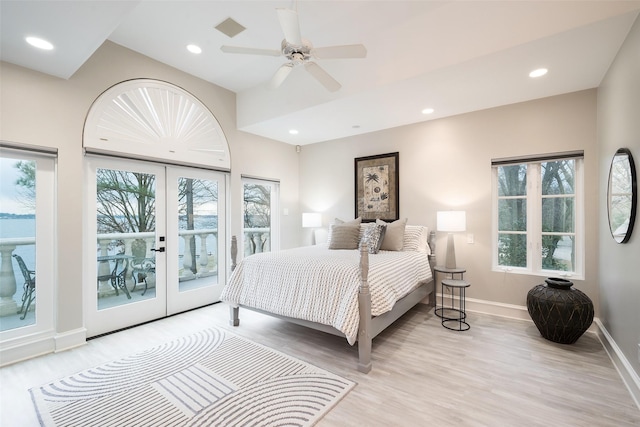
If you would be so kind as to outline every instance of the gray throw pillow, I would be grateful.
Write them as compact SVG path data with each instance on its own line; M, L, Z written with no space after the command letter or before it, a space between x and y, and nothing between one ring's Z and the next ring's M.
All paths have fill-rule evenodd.
M381 220L377 219L375 224L386 225L386 229L383 241L380 249L383 250L398 251L402 251L403 247L404 235L407 218L403 219L400 219L391 223L387 223Z
M360 228L359 224L345 224L331 224L330 229L331 239L329 243L329 249L358 249Z
M377 224L373 224L370 226L366 227L362 238L360 243L366 243L368 247L368 252L376 255L379 251L385 234L386 229L386 225Z

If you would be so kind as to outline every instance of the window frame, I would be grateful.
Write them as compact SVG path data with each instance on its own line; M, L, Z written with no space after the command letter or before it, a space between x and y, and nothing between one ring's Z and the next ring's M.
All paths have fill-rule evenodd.
M583 151L529 157L492 160L492 271L531 275L547 277L553 276L569 278L580 280L584 280L585 253L584 157ZM575 160L574 193L574 229L573 234L575 238L574 259L574 266L573 271L552 270L543 268L542 247L543 237L549 233L542 231L542 202L546 196L542 196L541 175L542 163L563 160ZM527 164L526 201L526 230L524 234L527 240L526 257L526 267L498 265L499 221L499 209L498 168L502 166L518 165Z

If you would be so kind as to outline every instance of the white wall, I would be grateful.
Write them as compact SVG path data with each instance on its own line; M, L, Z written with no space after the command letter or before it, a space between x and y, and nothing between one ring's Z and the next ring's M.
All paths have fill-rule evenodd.
M640 172L640 19L636 21L598 90L598 134L600 163L598 175L600 188L599 211L600 255L599 259L600 269L599 279L601 308L600 317L603 324L635 372L637 398L640 403L640 287L640 218L636 217L635 226L630 240L625 244L617 244L610 235L606 206L607 186L609 170L612 158L618 148L626 147L631 151L635 161L636 171Z
M597 308L598 292L597 257L598 155L596 141L596 93L594 89L451 117L302 147L300 166L300 199L303 211L323 211L323 224L326 228L334 217L349 219L354 217L354 158L399 151L400 173L400 216L408 218L409 223L424 225L436 229L436 211L457 208L467 211L467 233L474 234L475 244L466 244L466 233L455 236L457 262L468 269L465 278L472 282L466 297L504 305L526 306L526 293L535 285L542 282L543 277L491 272L491 159L531 154L585 150L586 217L586 280L575 280L575 287L589 294ZM443 263L446 244L446 236L438 235L437 257Z
M291 215L281 217L283 234L282 247L291 247L297 245L300 220L298 213L298 181L297 154L293 146L236 131L235 93L231 92L107 41L69 80L49 76L7 63L0 63L0 93L0 139L15 142L58 149L58 170L56 223L57 227L57 272L56 307L57 319L56 330L58 334L83 329L82 295L85 290L95 292L95 282L83 286L80 273L83 263L92 261L92 255L83 255L83 199L84 165L82 145L83 123L92 102L104 91L114 84L133 78L147 78L163 80L179 86L193 94L209 108L222 126L230 145L232 164L231 191L231 233L239 235L242 224L240 174L280 179L283 205L289 207Z

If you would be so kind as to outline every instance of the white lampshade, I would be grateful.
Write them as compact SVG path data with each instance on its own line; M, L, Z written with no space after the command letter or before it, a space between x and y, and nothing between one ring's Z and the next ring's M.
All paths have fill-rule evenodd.
M465 231L466 227L466 211L437 211L437 230L445 232L456 232Z
M451 269L457 268L456 266L455 249L453 232L465 231L466 227L466 215L465 211L437 211L437 230L439 231L448 232L447 249L445 263L445 267Z
M321 227L322 225L322 218L320 213L303 213L302 216L302 227L305 228L314 228Z

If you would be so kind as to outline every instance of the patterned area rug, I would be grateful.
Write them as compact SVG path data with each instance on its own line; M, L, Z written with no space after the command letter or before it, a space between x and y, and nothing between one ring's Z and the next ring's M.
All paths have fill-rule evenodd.
M30 390L41 425L46 426L261 426L312 426L354 387L355 383L274 350L219 329L207 329L138 354L75 374Z

